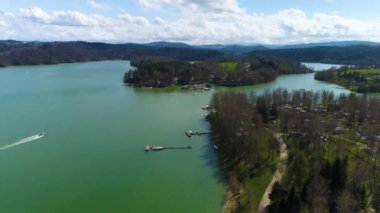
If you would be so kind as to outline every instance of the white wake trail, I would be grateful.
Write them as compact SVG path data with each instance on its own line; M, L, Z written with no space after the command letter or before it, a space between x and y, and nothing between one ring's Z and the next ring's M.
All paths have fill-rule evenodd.
M13 143L7 145L1 146L0 145L0 150L8 149L9 148L19 145L30 142L36 140L40 139L40 138L44 137L44 134L42 133L40 134L34 135L17 141Z

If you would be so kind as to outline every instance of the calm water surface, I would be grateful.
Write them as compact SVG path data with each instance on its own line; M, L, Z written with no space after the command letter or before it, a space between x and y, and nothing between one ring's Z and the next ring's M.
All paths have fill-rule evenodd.
M208 137L195 137L188 139L184 134L185 129L204 130L209 127L201 119L202 112L201 107L209 102L212 92L195 94L174 89L134 89L123 85L122 80L124 72L130 68L129 61L106 61L46 66L33 66L0 68L0 145L4 145L44 131L47 135L39 140L0 151L0 212L220 212L222 209L225 186L219 181L214 152L211 148ZM254 91L258 93L279 87L291 89L333 90L338 93L347 91L335 85L315 81L312 74L282 76L272 83L254 86L229 89L217 86L216 90ZM148 143L153 145L174 146L193 146L192 150L167 150L160 152L144 153L143 148Z
M336 64L332 64L316 63L308 63L304 62L306 63L301 63L310 68L311 68L316 71L320 71L329 69L333 67L338 68L342 67L344 65Z

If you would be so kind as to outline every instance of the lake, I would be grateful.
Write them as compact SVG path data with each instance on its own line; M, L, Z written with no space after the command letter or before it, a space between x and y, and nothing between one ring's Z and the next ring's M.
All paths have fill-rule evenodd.
M5 145L45 131L45 137L31 142L0 151L0 212L220 212L223 206L225 187L220 180L216 163L216 157L208 136L187 138L184 133L186 129L207 130L208 126L200 116L204 113L201 107L209 102L213 92L195 94L174 88L160 89L135 89L122 84L123 73L131 68L128 61L105 61L42 66L9 67L0 69L0 145ZM267 89L279 88L316 90L327 89L339 93L348 91L336 85L315 81L312 74L284 75L273 82L254 86L234 88L215 87L216 92L225 90L261 93ZM159 152L143 152L146 144L166 146L192 146L191 150L166 150Z

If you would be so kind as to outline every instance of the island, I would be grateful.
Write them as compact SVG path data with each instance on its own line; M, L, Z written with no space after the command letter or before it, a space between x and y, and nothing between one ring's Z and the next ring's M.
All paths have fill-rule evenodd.
M158 58L145 58L132 60L131 64L136 67L136 70L132 70L126 73L124 77L124 82L139 87L164 87L174 85L182 86L200 84L211 84L223 86L242 86L251 85L268 82L275 80L278 75L284 74L307 73L313 71L300 63L293 61L271 57L257 56L253 57L233 58L232 57L215 60L209 60L198 62L190 62Z
M380 93L380 69L375 67L365 68L352 68L345 66L338 69L333 68L325 71L317 72L315 76L316 81L317 80L331 82L340 85L349 89L352 91L362 93Z
M342 94L338 96L331 92L323 91L317 92L301 90L291 92L282 89L278 89L259 96L232 92L221 92L215 93L210 104L210 113L208 117L213 133L213 141L217 154L222 174L228 186L227 200L224 211L229 212L368 212L380 210L380 137L378 130L380 123L380 100L351 94Z

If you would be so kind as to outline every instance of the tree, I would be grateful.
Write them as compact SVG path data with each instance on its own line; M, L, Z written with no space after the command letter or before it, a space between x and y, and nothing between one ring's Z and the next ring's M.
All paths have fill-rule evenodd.
M279 182L276 182L273 186L271 193L270 192L269 197L272 203L273 202L277 202L281 200L285 195L286 192L284 190L281 186Z
M315 197L312 199L311 212L314 213L328 213L329 211L329 209L327 199L326 197Z
M345 190L340 194L340 195L337 200L337 213L354 213L358 212L359 208L358 204L354 197L349 191Z
M300 198L298 193L297 193L295 188L292 188L291 190L287 201L288 205L288 212L300 212L301 206L301 198Z
M345 187L347 179L347 159L348 161L347 155L342 161L340 158L336 158L336 159L331 169L331 188L334 192L338 192L342 191Z
M324 198L326 199L328 197L329 193L329 189L327 181L322 176L318 174L319 172L317 169L317 174L314 174L314 175L310 183L307 188L307 200L309 203L313 203L315 198L319 198L320 199Z
M373 208L377 211L375 212L380 212L380 184L375 191L373 198L372 204Z
M304 153L305 152L298 151L295 155L293 159L288 168L287 174L287 178L291 185L296 186L299 191L301 190L303 185L309 177L309 166L308 161Z
M278 108L277 108L278 106L276 102L273 102L272 106L270 110L270 117L274 118L272 119L277 119L278 115Z
M267 104L264 98L265 97L259 97L257 100L256 105L256 109L257 111L261 116L264 123L267 123L269 119L269 106L267 106Z

